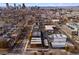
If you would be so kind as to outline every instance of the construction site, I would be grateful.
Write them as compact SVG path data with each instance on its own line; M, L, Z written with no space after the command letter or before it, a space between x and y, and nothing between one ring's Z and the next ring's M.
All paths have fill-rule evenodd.
M15 2L12 7L9 3L5 3L6 7L0 7L0 55L78 55L79 53L79 7L78 9L75 5L75 7L70 7L67 8L63 7L65 8L59 7L44 7L32 6L27 7L25 3L19 4L18 6Z

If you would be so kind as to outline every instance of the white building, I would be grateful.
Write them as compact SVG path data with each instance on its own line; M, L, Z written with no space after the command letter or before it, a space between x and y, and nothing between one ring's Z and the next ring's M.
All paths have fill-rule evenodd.
M52 28L56 26L54 25L45 25L45 30L49 32L52 32L53 34L54 29Z
M52 19L52 22L59 22L59 19Z
M52 46L55 47L65 47L66 46L66 42L67 36L63 34L53 34L52 37L53 42L52 40Z

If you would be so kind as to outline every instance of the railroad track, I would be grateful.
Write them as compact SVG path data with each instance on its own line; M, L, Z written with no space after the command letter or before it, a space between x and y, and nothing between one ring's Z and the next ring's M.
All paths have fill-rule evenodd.
M61 31L65 34L66 34L69 39L68 39L75 47L79 52L79 43L76 42L76 41L79 37L74 37L76 36L72 37L71 36L71 35L64 30L62 29L63 28L58 25L58 24L54 24L59 28L60 28Z
M25 47L23 49L23 54L25 54L27 49L30 45L31 41L31 39L33 28L35 24L33 24L32 28L29 34L28 39L24 39L28 41L25 43Z

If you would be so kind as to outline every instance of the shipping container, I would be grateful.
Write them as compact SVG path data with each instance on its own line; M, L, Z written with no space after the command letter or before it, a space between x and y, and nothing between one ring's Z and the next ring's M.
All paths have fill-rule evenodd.
M31 44L41 44L41 38L33 37L31 41Z
M46 38L44 41L45 46L48 46L48 42Z
M39 37L41 36L41 33L36 31L37 32L33 32L32 35L32 36L36 37L34 36Z

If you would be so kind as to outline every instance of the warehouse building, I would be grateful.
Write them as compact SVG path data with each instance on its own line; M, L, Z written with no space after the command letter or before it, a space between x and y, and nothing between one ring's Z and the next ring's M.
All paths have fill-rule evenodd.
M45 25L45 30L48 34L52 34L54 31L54 29L55 25Z
M64 32L67 32L70 36L71 38L73 34L74 35L79 36L79 23L67 23L67 24L62 26L62 29L66 31Z
M52 43L52 47L57 48L61 48L66 46L66 44L67 36L63 34L52 34L51 38L52 42L50 43Z

